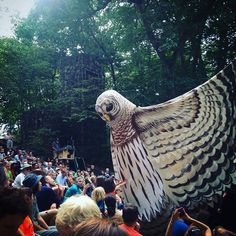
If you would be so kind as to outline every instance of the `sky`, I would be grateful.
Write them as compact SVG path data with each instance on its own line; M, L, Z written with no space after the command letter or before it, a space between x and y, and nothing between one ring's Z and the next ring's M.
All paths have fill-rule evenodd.
M27 16L29 13L31 8L33 7L35 0L0 0L0 36L11 37L14 35L13 30L12 31L13 24L11 21L11 16L18 15L23 18Z

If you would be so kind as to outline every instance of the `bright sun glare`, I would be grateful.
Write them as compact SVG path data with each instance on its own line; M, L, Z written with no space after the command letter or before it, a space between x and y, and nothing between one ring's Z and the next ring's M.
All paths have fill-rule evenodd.
M12 28L13 28L13 23L10 18L16 15L17 15L20 17L26 17L29 13L31 8L33 7L34 3L37 0L0 0L0 37L3 36L10 37L14 35Z

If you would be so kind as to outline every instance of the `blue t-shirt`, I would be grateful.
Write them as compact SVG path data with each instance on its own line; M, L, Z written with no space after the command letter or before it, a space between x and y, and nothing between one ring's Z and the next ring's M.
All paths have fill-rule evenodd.
M172 236L184 236L185 232L187 231L189 226L183 221L181 220L176 220L174 223L172 230Z
M79 185L73 184L66 192L64 197L64 201L68 198L72 196L77 194L81 194L82 192L82 190L77 186Z
M41 190L38 192L36 194L38 206L40 212L43 211L50 209L51 205L54 203L56 203L57 207L60 205L60 201L53 189L47 186L42 186Z

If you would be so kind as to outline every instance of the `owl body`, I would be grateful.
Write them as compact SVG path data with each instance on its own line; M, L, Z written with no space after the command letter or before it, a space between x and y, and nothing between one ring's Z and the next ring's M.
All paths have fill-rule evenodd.
M123 104L124 108L127 104L129 108L129 112L122 114L119 118L120 122L111 126L111 135L112 157L113 166L116 178L127 182L123 187L124 198L126 202L134 202L139 208L140 218L151 220L161 211L161 209L163 198L163 185L159 175L154 169L152 164L147 157L147 152L135 130L132 124L132 118L136 108L136 106L127 102ZM132 108L130 108L131 104Z

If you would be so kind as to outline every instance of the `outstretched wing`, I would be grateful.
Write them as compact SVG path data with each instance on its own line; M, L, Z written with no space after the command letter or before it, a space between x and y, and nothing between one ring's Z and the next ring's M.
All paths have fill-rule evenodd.
M232 182L232 174L234 171L234 166L233 161L235 157L236 145L236 60L211 79L202 85L179 97L159 105L142 108L138 106L133 117L133 124L147 150L150 159L160 175L163 181L165 192L177 204L190 206L190 202L197 202L207 199L209 200L215 193L223 191L224 187L228 185Z

